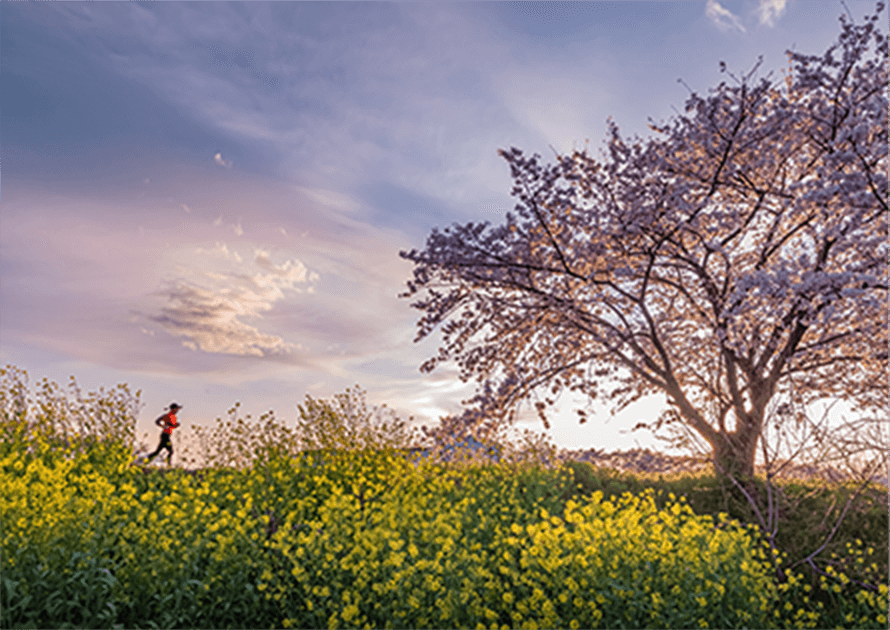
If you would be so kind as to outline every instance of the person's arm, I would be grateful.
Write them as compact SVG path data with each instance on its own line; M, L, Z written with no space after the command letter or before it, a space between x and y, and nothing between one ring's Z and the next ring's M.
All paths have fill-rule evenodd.
M160 427L164 428L166 424L166 414L163 415L156 419L155 424Z

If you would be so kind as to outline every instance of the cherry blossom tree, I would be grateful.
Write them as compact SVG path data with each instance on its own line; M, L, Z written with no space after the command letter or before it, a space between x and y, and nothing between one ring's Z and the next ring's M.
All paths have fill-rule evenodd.
M405 298L427 289L425 298L410 305L423 311L416 342L454 315L442 328L444 346L419 369L429 373L439 363L456 357L464 383L474 374L482 386L461 419L488 428L513 421L519 404L546 387L553 396L566 388L609 402L615 412L649 394L664 393L669 406L653 427L679 422L707 441L717 472L734 477L752 478L756 448L771 409L803 409L819 400L843 399L865 413L882 409L887 401L888 195L888 41L875 25L884 3L878 2L876 13L857 26L842 17L839 40L819 57L788 51L789 70L782 81L753 77L760 64L740 79L731 74L705 97L691 94L684 113L660 126L650 122L654 137L623 139L611 120L605 152L596 160L584 149L545 165L515 148L499 151L510 165L517 216L507 212L506 223L487 232L488 222L432 231L425 250L399 253L416 264ZM546 428L545 406L555 402L549 397L535 404ZM471 348L467 344L486 328L491 333ZM793 421L786 413L773 419Z

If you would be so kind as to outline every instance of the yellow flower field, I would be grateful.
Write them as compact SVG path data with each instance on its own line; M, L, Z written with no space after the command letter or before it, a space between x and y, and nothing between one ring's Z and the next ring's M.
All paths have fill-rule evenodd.
M520 628L787 627L820 626L819 610L785 610L754 530L696 514L671 496L664 509L657 509L651 492L608 499L601 494L564 499L569 479L563 471L516 465L414 465L392 452L327 454L325 461L274 459L246 470L214 468L193 475L181 470L149 471L127 467L125 455L108 448L101 462L86 454L71 458L48 449L28 456L4 446L2 458L2 517L3 627L267 627ZM854 594L849 613L852 627L879 627L886 618L886 588L879 599L864 591Z
M37 407L28 407L23 381L15 371L1 370L0 408L0 628L222 628L226 627L317 628L887 628L888 595L883 550L849 537L844 557L829 561L817 580L791 570L781 581L775 568L788 565L786 554L769 553L758 529L732 520L724 512L694 513L685 497L650 487L637 492L585 490L577 468L524 461L413 461L391 445L350 449L334 446L294 451L280 437L259 442L249 463L235 468L218 461L196 471L131 467L134 415L127 387L71 405L47 382ZM872 542L888 535L880 514L860 523ZM332 436L340 419L328 413L322 436ZM89 429L85 434L71 431L73 417ZM85 419L75 415L83 408L101 411Z

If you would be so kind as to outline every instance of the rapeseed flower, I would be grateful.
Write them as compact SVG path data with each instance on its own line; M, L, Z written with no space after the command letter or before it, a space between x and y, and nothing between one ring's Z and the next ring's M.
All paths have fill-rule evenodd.
M115 543L116 606L145 617L165 593L193 580L197 584L183 596L203 611L238 605L257 612L267 625L279 627L369 626L498 627L576 627L727 625L754 626L774 612L767 567L754 543L736 527L718 528L676 501L660 511L648 495L626 495L606 501L602 493L566 502L522 498L523 487L534 483L531 472L521 484L495 468L468 470L444 479L424 476L422 467L389 472L383 458L356 463L344 458L304 476L305 465L286 464L291 473L271 475L275 491L257 471L209 472L203 481L102 472L60 463L55 469L35 459L26 465L6 457L0 463L3 473L3 571L18 571L26 556L7 553L22 539L38 556L61 544L73 549ZM814 613L795 603L780 612L800 626L815 622ZM886 585L879 597L867 591L850 598L865 609L886 601ZM839 572L825 588L851 587L849 577ZM860 623L861 613L850 608L839 621ZM681 597L688 595L699 613L691 618ZM373 604L359 600L359 592L374 592ZM193 622L204 627L221 626L209 618ZM799 577L791 576L788 588L800 588ZM81 519L96 531L77 524Z

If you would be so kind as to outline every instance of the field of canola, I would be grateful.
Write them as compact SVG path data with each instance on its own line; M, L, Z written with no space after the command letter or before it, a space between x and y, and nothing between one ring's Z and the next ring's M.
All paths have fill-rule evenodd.
M514 628L887 627L887 593L853 589L841 575L828 592L843 599L839 619L822 619L821 604L790 605L788 589L794 589L795 579L777 588L755 528L743 528L723 517L697 516L675 497L579 495L566 468L550 470L528 465L413 465L394 452L328 454L322 466L318 460L270 457L246 470L216 468L194 472L133 469L126 448L107 446L71 458L48 447L24 450L8 443L0 451L2 542L2 627L203 627Z

